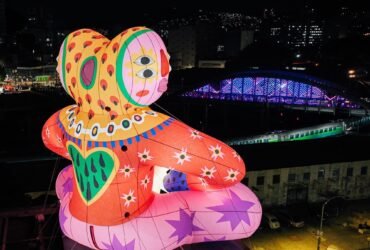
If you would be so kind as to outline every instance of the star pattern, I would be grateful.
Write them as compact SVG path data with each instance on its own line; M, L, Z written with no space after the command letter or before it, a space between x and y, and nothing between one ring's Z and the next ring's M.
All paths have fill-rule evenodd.
M201 176L204 177L208 177L210 179L214 178L214 175L213 175L216 171L215 167L209 168L206 166L205 166L201 169L202 171Z
M175 153L174 158L178 159L177 160L177 164L184 165L182 164L186 161L190 162L191 156L190 157L187 153L187 149L186 148L182 148L181 152L180 153L176 152Z
M240 174L238 170L230 169L227 170L228 174L226 177L223 178L227 181L229 181L233 182L237 180L237 176Z
M132 174L135 170L133 167L132 169L130 165L124 165L124 167L119 169L119 171L118 169L119 173L123 173L125 178L129 177L131 176L131 172Z
M58 144L62 144L62 140L57 134L56 136Z
M136 197L134 195L134 191L132 190L130 190L128 194L124 194L120 197L125 200L124 206L125 205L127 207L129 207L131 203L135 202L136 201Z
M250 220L249 216L248 211L254 204L255 203L243 200L232 191L230 191L231 200L230 198L224 200L222 205L207 207L209 209L217 212L222 214L222 216L217 222L217 223L224 222L229 222L232 230L233 230L243 221L248 225L250 225ZM237 207L238 211L234 211Z
M170 236L170 238L177 236L178 237L177 242L178 243L179 243L185 238L192 235L192 232L199 231L204 231L203 229L199 227L194 225L193 222L195 214L189 215L182 209L180 209L179 212L179 220L166 220L166 222L170 224L175 230Z
M203 178L199 177L200 180L203 187L207 187L208 185L207 181Z
M220 147L218 144L215 146L210 146L209 150L213 153L212 154L211 158L214 160L216 160L218 157L223 158L224 154L222 151L221 145Z
M201 139L202 137L199 132L200 131L194 130L190 130L190 137L195 140L196 139Z
M50 131L48 126L45 131L45 135L46 134L49 139L50 137Z
M129 242L128 244L124 245L119 241L116 235L114 235L112 241L107 243L104 243L103 241L104 249L105 250L121 249L124 250L134 250L135 248L135 239Z
M153 158L150 154L150 150L144 149L144 151L142 153L138 152L138 156L140 160L140 162L146 162L148 160L152 160Z
M237 158L240 163L241 159L241 158L239 154L235 151L232 152L234 158Z
M150 179L148 175L146 175L144 179L141 180L141 185L145 186L144 187L144 189L147 189L147 185L150 183Z

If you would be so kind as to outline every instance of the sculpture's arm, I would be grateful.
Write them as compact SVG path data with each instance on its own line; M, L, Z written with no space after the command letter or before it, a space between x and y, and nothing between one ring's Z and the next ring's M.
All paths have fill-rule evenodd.
M167 167L187 174L187 181L190 188L195 190L216 189L232 186L237 183L244 177L246 169L243 161L237 153L230 147L224 143L203 133L197 131L183 123L174 119L169 126L155 136L147 138L145 143L139 143L138 150L140 160L148 164ZM147 158L142 158L145 153Z
M58 111L50 117L44 125L43 129L42 130L42 139L46 147L55 153L65 158L70 159L70 157L65 147L65 139L62 131L58 125L58 117L60 112Z

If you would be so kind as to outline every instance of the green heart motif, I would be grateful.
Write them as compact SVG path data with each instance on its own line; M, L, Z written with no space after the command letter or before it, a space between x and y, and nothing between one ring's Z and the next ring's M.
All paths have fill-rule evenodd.
M112 156L107 152L102 150L96 150L96 149L85 158L83 157L78 148L71 144L67 147L72 160L79 189L82 196L86 202L95 201L105 190L106 185L109 185L108 181L113 173L114 165L114 160Z

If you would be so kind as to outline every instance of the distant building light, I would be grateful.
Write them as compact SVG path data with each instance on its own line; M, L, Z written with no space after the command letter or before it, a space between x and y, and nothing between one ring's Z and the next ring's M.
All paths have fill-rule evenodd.
M348 74L354 74L355 72L355 70L351 69L352 70L348 70Z
M217 48L217 52L223 52L224 50L224 45L218 45Z
M298 52L295 56L297 57L295 58L301 58L301 54L299 53Z
M300 71L306 70L306 67L292 67L292 70L302 70Z

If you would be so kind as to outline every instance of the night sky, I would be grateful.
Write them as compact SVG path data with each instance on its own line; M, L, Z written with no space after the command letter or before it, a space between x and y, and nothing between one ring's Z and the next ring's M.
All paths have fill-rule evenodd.
M287 0L279 1L268 0L248 1L232 0L220 1L211 5L207 3L192 0L186 1L169 0L153 1L148 1L132 0L132 4L138 4L134 9L126 3L131 0L120 0L102 1L98 4L93 1L62 0L57 1L43 0L6 0L8 23L7 25L10 32L21 29L28 12L35 6L42 6L46 14L54 17L55 24L58 28L73 29L83 27L87 27L109 29L118 25L121 28L130 27L136 25L152 25L162 19L185 16L196 13L199 9L206 11L236 11L257 16L261 16L264 8L274 8L281 13L292 15L303 9L306 4L309 4L320 11L321 15L330 15L341 6L347 6L362 9L370 10L370 1L350 0L323 1L321 0L299 0L291 1Z

